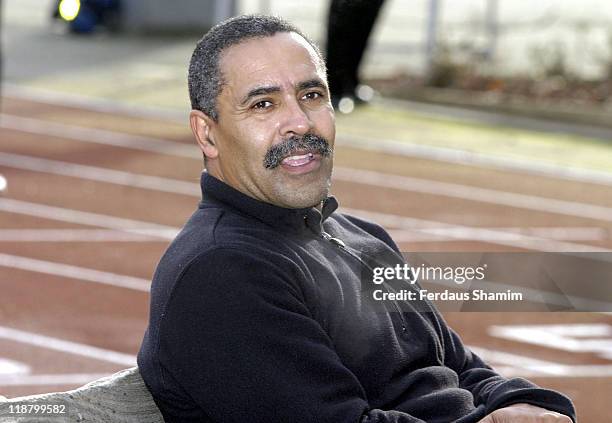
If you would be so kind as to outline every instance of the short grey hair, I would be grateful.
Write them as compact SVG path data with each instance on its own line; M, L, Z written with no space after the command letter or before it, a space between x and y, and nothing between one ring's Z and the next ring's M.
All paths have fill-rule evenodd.
M241 15L224 21L216 25L199 40L191 57L188 74L188 85L191 104L192 109L199 110L218 122L217 98L224 83L219 64L222 53L227 48L253 38L271 37L277 33L293 32L304 38L312 47L320 60L321 65L325 70L325 63L319 48L295 26L279 17L262 15Z

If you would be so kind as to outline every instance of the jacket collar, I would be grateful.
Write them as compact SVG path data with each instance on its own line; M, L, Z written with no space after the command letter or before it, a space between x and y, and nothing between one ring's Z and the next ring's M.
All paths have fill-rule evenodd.
M321 212L314 207L294 209L288 209L257 200L237 190L204 171L201 176L202 200L201 207L205 207L208 202L221 203L232 208L241 213L252 217L280 230L291 230L300 232L309 229L317 233L322 233L322 223L338 208L338 203L332 195L324 200Z

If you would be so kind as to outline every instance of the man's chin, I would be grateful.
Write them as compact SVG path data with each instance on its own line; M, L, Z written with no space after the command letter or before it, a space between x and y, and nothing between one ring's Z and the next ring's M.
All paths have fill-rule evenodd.
M319 205L329 194L331 183L331 169L332 164L327 160L323 160L317 168L310 172L299 174L288 173L281 167L274 169L275 174L272 191L270 198L276 204L286 208L305 208Z
M329 196L329 183L320 183L316 185L311 183L291 188L286 185L280 187L275 196L277 204L285 208L290 208L295 209L313 207L317 206Z

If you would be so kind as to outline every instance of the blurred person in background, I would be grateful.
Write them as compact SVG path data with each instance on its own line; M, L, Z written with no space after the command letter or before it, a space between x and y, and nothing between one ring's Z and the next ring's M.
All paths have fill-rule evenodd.
M121 9L121 4L120 0L58 0L53 4L52 18L66 22L70 31L75 34L90 34L100 27L104 27L112 31L118 29Z
M322 53L296 27L278 18L265 16L239 16L218 24L198 42L190 62L188 78L192 110L189 123L203 155L206 170L201 177L203 201L160 260L151 288L150 319L138 357L138 366L146 384L167 422L364 423L474 422L489 423L569 423L576 416L571 400L559 393L538 387L525 379L501 377L470 351L429 301L376 303L368 295L372 266L392 267L406 262L388 233L380 225L337 212L338 202L329 193L332 173L335 124ZM384 285L409 288L406 279Z
M328 15L326 46L326 59L328 74L328 80L333 107L342 113L350 113L356 106L370 101L374 93L372 88L359 82L359 69L370 35L385 0L331 0Z

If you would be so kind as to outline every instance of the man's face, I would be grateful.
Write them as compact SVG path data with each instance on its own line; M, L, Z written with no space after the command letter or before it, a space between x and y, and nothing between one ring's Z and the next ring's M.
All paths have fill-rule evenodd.
M325 73L314 50L302 37L294 33L279 33L270 37L251 39L227 49L222 55L220 68L224 84L217 100L218 122L209 121L209 137L219 153L213 158L208 157L207 166L209 172L245 194L261 201L288 208L302 208L318 205L329 193L333 160L331 153L335 137L334 115L329 96Z

